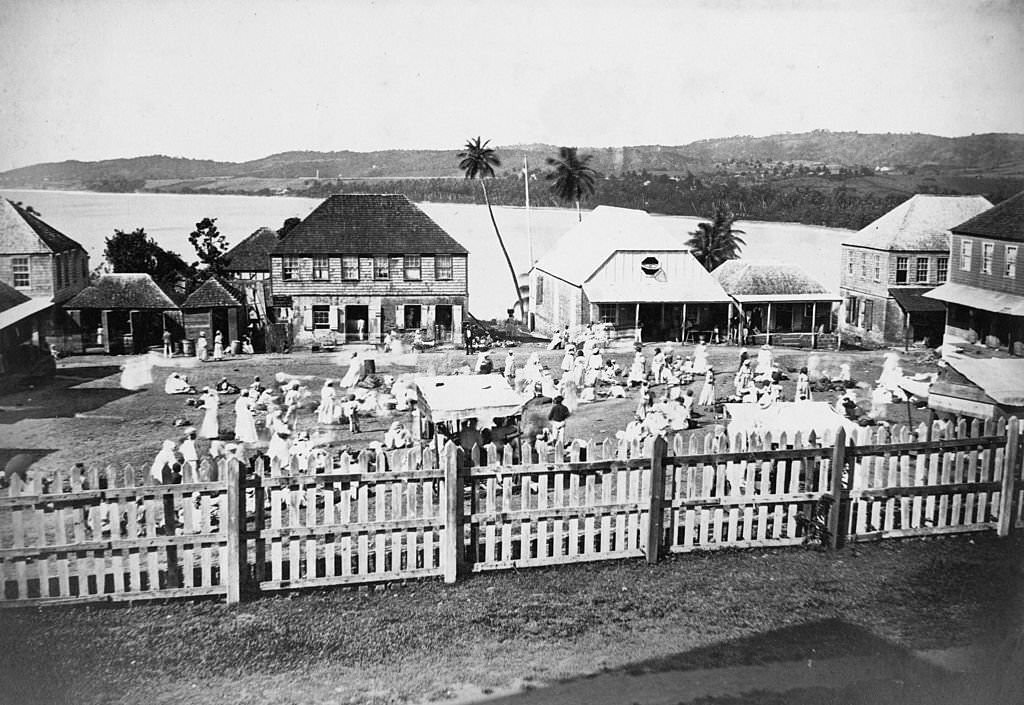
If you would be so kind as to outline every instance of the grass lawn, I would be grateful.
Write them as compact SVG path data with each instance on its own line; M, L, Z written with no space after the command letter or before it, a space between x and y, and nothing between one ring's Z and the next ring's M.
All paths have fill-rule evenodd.
M479 693L524 684L540 687L549 682L608 670L635 674L859 655L894 655L903 648L930 649L996 640L1020 625L1024 606L1024 541L1019 535L1003 540L988 535L909 540L851 546L834 554L814 549L728 551L677 556L651 567L638 560L475 575L451 587L434 580L390 586L384 590L315 590L264 597L232 609L213 601L125 606L0 610L0 701L23 703L396 703L446 699L457 693Z
M35 468L48 471L69 468L78 461L90 466L131 463L138 469L146 469L165 438L180 440L182 431L173 424L177 418L199 427L203 411L186 406L184 397L163 394L163 380L176 368L169 366L154 367L154 385L134 393L120 388L120 369L127 357L79 356L60 361L57 379L41 386L0 396L0 464L16 452L30 452L37 457ZM198 365L193 359L175 358L170 364L187 366L182 370L197 387L215 384L222 377L244 386L257 374L267 383L279 372L313 377L306 383L314 394L300 418L299 428L311 428L320 387L326 377L340 378L346 370L332 354L295 353L290 355L260 355ZM581 406L567 423L567 438L589 438L599 443L625 427L637 406L635 390L625 399L606 399ZM476 360L458 351L421 353L413 361L375 354L379 374L447 374ZM824 352L820 352L825 370L836 370L842 362L850 363L854 379L870 387L881 371L882 352ZM381 437L394 418L410 421L408 412L391 418L363 419L362 433L354 436L343 430L335 430L336 444L360 448ZM708 358L719 372L719 395L730 392L738 358L738 348L712 345ZM548 352L543 346L529 345L514 349L520 366L533 351L558 375L562 352ZM806 365L808 351L775 349L783 370ZM222 432L234 429L233 396L222 399L220 418ZM919 365L912 354L903 357L906 372L934 371L934 364ZM887 419L906 424L907 412L903 403L887 408ZM608 354L628 369L633 351L624 347ZM693 346L673 344L672 352L691 355ZM796 374L784 386L787 398L792 398ZM914 424L926 418L924 412L913 410ZM500 365L505 352L499 348L492 357ZM858 392L867 410L868 388ZM703 382L697 381L692 386L697 395ZM648 344L644 350L649 357L655 346ZM200 454L205 451L205 441L200 441ZM714 421L706 415L703 426Z

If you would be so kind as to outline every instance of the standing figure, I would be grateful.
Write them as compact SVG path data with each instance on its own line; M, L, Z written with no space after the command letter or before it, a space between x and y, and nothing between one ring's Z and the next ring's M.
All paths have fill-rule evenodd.
M341 415L348 423L350 433L360 433L360 429L358 421L358 408L359 404L355 394L350 393L345 401L341 405Z
M713 368L708 366L705 373L705 381L698 402L699 405L707 407L714 405L716 400L715 389L715 376Z
M202 398L202 405L205 412L199 433L200 436L207 439L215 439L219 438L219 423L218 419L219 403L219 395L213 390L205 386Z
M156 456L151 466L150 477L154 484L170 484L174 482L173 478L177 462L177 458L175 452L175 443L171 440L163 441L161 449Z
M321 391L321 402L317 410L317 422L320 424L330 424L334 423L338 415L336 412L336 391L333 386L333 381L328 379L324 384Z
M658 348L655 348L655 353L652 360L652 365L653 383L658 384L662 383L666 360L666 356L659 346Z
M267 423L271 433L267 454L272 464L276 458L279 468L288 469L290 461L290 440L291 430L281 417L280 412L275 410L272 414L268 414Z
M564 442L564 431L567 419L571 415L568 409L563 403L564 400L562 396L555 396L553 400L553 405L549 411L548 418L551 430L552 442Z
M642 352L637 351L632 362L628 378L628 382L631 387L637 386L643 383L646 379L646 360Z
M284 396L284 401L285 411L283 415L284 420L294 424L297 420L297 415L302 396L298 380L293 380L288 386Z
M217 331L214 336L213 360L218 361L223 360L224 352L223 336L221 332Z
M504 365L503 375L510 385L514 384L515 376L515 353L511 350L507 353Z
M758 353L755 371L755 376L760 377L770 377L772 372L773 358L771 346L767 343L762 346Z
M363 365L358 352L353 352L350 357L348 370L341 380L339 386L346 389L356 386L360 382L362 378Z
M169 358L173 355L172 344L172 336L169 330L164 330L162 335L163 347L163 353L165 358Z
M572 371L576 355L575 346L568 346L563 357L560 366L564 376Z
M199 336L196 343L196 356L201 362L205 362L207 360L208 352L208 344L205 332L200 332Z
M801 368L796 384L795 399L797 401L811 401L811 394L809 376L807 367Z
M235 436L236 440L246 443L256 443L258 439L253 412L253 402L248 389L242 390L235 404L236 421L235 426Z
M190 427L185 430L185 436L180 445L179 450L184 464L189 467L194 477L198 470L198 456L195 444L196 436L196 428Z
M696 375L703 374L709 369L707 346L703 337L701 337L694 351L692 373Z

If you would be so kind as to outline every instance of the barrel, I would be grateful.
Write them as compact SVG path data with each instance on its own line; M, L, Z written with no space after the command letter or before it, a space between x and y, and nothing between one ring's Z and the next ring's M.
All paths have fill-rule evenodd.
M192 340L188 339L183 339L181 343L183 355L188 356L192 356L194 353L194 344Z
M375 360L371 359L363 359L363 375L371 375L376 374L375 364Z
M241 342L238 340L233 340L231 343L231 352L233 355L237 355L241 354Z

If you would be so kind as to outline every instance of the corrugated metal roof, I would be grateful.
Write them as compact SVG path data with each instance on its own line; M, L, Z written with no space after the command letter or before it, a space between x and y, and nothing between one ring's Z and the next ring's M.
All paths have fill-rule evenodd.
M973 217L951 229L959 234L1017 241L1024 241L1024 191Z
M406 254L468 254L467 250L402 194L342 194L329 197L283 238L279 240L273 251L273 255Z
M922 295L924 297L992 312L1024 317L1024 296L994 291L957 283L946 283Z
M992 207L991 203L982 196L942 196L917 194L857 232L855 236L842 244L883 250L906 251L950 251L950 230L959 223Z
M121 273L119 274L107 274L100 277L97 283L84 289L62 306L66 309L81 309L92 308L116 310L175 310L179 307L164 293L148 274L136 273Z
M8 199L0 197L0 253L8 254L55 253L75 249L84 250L81 245L57 230L39 218L12 203Z
M624 250L637 251L689 251L684 240L670 233L654 218L644 211L606 206L598 206L579 223L564 234L551 249L535 264L536 268L576 285L584 284L616 251Z

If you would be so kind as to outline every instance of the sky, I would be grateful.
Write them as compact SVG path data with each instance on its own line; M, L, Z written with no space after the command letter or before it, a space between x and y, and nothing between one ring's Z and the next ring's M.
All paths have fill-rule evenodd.
M541 143L587 147L645 144L682 144L701 139L823 129L868 132L918 132L952 136L989 132L1024 132L1024 3L1018 0L696 1L640 0L480 1L430 0L201 0L3 0L0 33L0 170L48 161L101 159L154 154L243 162L286 150L457 149L470 136L482 135L497 145Z

